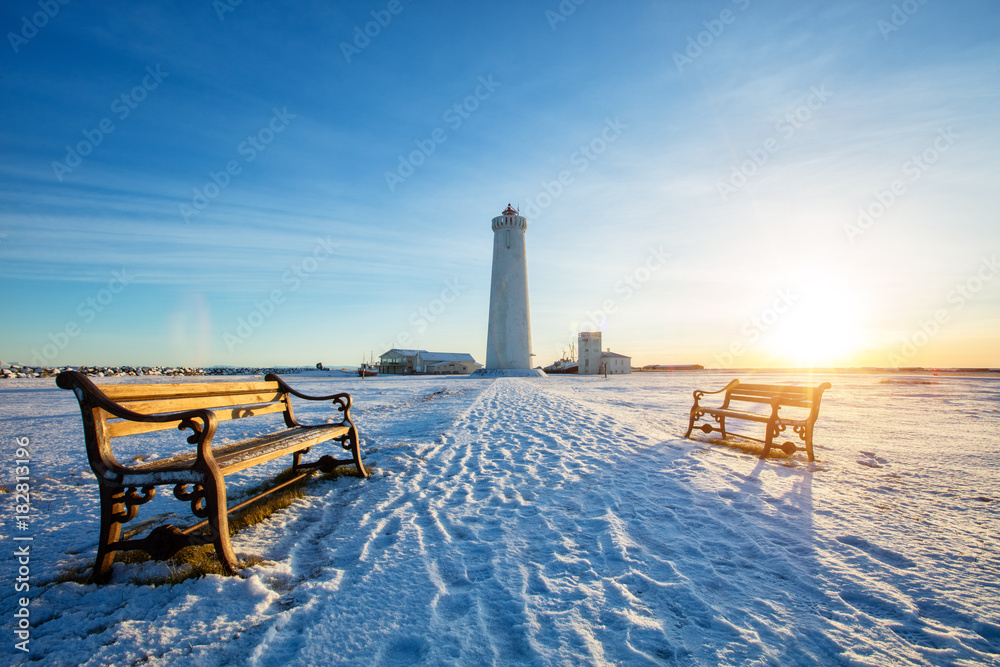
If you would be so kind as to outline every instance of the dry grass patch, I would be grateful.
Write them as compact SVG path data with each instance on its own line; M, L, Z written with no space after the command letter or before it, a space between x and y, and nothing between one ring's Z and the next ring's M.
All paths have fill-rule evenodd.
M231 537L243 530L264 521L274 514L306 496L304 488L312 479L328 480L355 474L353 466L341 466L328 473L320 473L303 479L273 493L229 515L229 533ZM209 544L186 547L164 562L167 572L138 576L132 582L138 585L169 585L212 574L224 575L213 545ZM73 582L84 584L92 583L92 565L71 569L56 579L56 583ZM289 469L268 480L248 489L243 496L249 498L287 481L296 475ZM141 564L153 561L148 554L140 550L118 552L114 562L125 564ZM262 558L251 556L238 562L240 570L267 562ZM129 538L147 529L148 526L124 534L124 538ZM375 468L366 467L366 471L370 474Z
M726 438L690 438L708 445L720 445L736 449L743 452L759 457L763 451L764 447L763 443L732 433L727 433ZM780 445L785 441L776 441L772 445L768 455L768 459L786 459L793 456L780 449Z

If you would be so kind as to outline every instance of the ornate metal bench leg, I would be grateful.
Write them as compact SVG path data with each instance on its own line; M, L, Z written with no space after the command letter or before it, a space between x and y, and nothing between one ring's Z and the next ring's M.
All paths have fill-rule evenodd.
M805 442L808 459L811 463L815 461L813 452L812 441L813 426L811 423L806 425L805 431L803 439Z
M720 432L722 438L726 438L725 416L720 416L718 421L719 421Z
M349 440L353 457L359 476L365 479L368 475L361 461L359 439L357 430L352 424L349 434Z
M224 483L210 476L206 480L204 488L208 514L207 516L215 550L224 571L228 574L232 575L236 574L238 562L231 545L228 526L227 500Z
M122 525L115 517L125 513L124 498L124 489L118 488L109 488L102 485L100 489L101 521L97 555L93 572L94 580L99 583L105 583L109 577L116 552L108 547L119 540L122 532Z
M771 421L769 421L766 426L766 432L764 448L759 458L762 459L766 459L772 444L774 438L777 434L777 426Z
M693 429L696 418L696 413L694 409L690 410L689 424L687 430L684 437L687 438L689 437Z

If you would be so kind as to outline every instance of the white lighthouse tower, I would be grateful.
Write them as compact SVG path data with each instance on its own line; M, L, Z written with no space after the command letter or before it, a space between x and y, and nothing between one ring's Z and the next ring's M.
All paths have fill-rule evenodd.
M491 291L486 360L486 366L472 375L480 377L505 377L546 376L543 371L531 368L531 345L525 238L527 220L509 205L503 213L492 220L492 229L494 233Z

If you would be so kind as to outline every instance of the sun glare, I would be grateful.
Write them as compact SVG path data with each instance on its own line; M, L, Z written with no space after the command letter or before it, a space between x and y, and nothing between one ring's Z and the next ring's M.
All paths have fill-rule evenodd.
M826 367L852 364L852 357L863 348L862 315L865 306L862 298L847 282L822 279L802 287L796 294L797 298L788 311L777 324L767 342L767 346L774 362L795 367Z

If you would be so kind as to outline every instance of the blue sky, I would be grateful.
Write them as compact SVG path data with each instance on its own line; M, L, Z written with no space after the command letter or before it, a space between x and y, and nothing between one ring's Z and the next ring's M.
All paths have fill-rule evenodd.
M1000 5L983 1L797 3L789 2L494 2L194 3L36 2L6 2L2 10L0 155L0 360L48 364L347 364L396 345L485 356L493 218L510 202L526 214L533 345L539 364L557 359L579 329L603 329L605 346L633 356L634 363L700 363L707 366L1000 366L1000 230L996 181L1000 127Z

